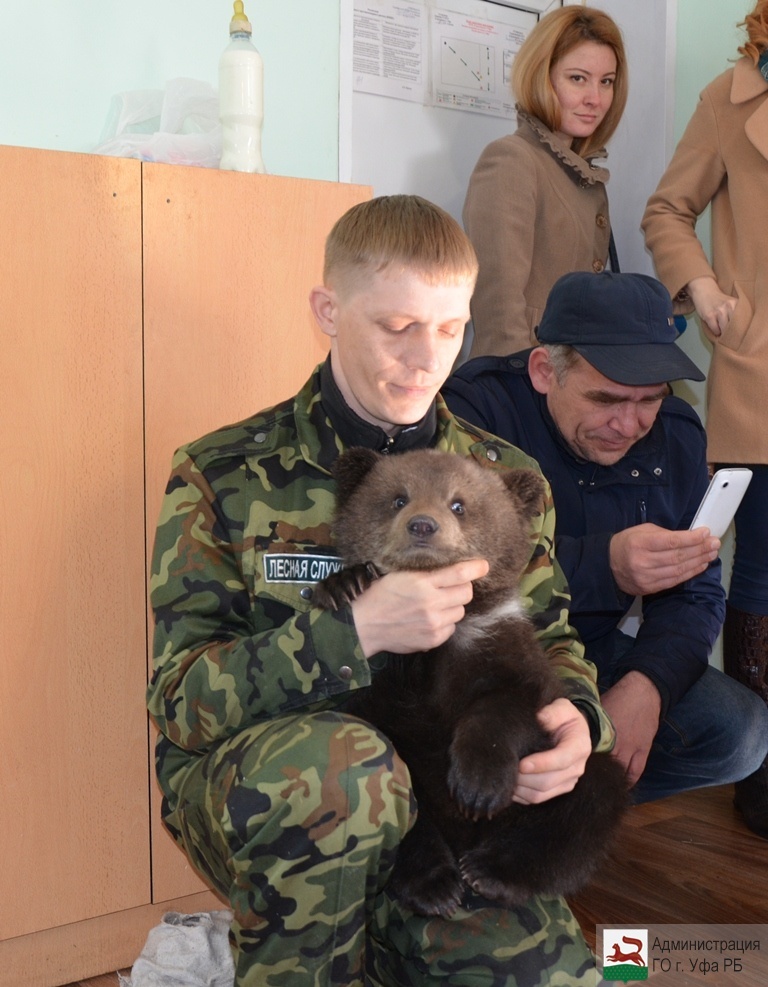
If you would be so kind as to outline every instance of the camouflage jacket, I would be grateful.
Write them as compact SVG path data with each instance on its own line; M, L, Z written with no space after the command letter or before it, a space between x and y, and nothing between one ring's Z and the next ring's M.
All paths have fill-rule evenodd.
M199 753L254 723L302 710L335 706L353 689L367 685L384 655L364 658L349 608L333 614L312 605L312 585L342 564L334 549L331 526L335 490L330 468L343 447L320 405L320 379L318 369L296 397L183 447L175 455L156 534L151 577L151 599L155 617L154 672L148 691L149 710L162 735L160 745L176 766L187 758L183 751ZM612 726L600 707L592 667L567 619L568 597L564 577L552 557L554 514L549 493L548 509L533 524L531 560L520 588L546 650L568 685L569 693L590 719L599 749L609 749L613 739ZM493 468L539 467L521 451L453 417L438 397L436 448L474 457Z

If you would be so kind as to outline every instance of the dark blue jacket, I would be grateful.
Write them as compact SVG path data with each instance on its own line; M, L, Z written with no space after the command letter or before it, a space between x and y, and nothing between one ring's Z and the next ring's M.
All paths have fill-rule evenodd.
M613 657L613 632L634 601L616 586L609 566L609 542L613 533L646 521L670 529L687 529L708 482L705 433L697 415L685 401L673 396L665 398L651 431L614 466L601 466L575 458L548 413L545 396L534 390L527 372L529 350L507 357L482 357L467 362L440 390L452 412L520 447L538 461L553 490L557 521L556 556L570 585L572 597L571 620L585 644L587 656L602 672ZM719 558L703 574L670 590L643 598L643 619L633 648L623 659L613 680L634 669L648 676L660 690L663 712L667 711L703 673L724 619L725 600Z

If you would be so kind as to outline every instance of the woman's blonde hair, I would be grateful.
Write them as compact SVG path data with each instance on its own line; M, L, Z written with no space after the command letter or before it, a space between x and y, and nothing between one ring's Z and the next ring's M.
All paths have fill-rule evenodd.
M616 23L605 13L594 8L570 5L558 9L544 16L526 38L514 59L512 67L512 90L521 109L525 112L540 119L550 130L558 131L561 119L561 108L550 78L553 65L575 47L586 41L609 46L613 50L616 60L616 73L613 99L609 110L593 134L588 137L574 139L572 146L574 151L582 156L604 146L616 130L626 105L628 89L627 64L622 35Z
M457 283L476 280L478 261L471 242L456 220L440 207L416 195L392 195L376 197L352 207L335 224L326 240L323 277L325 285L343 291L355 290L362 278L392 266L415 271L429 283Z
M759 0L752 12L746 16L745 20L738 25L746 27L749 40L742 46L738 48L739 54L750 57L756 65L762 53L768 50L768 0Z

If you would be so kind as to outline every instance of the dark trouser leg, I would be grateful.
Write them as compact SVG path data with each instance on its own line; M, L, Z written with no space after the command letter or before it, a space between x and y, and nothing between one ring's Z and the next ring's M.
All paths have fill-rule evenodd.
M768 491L768 466L761 464L745 464L753 470L753 477L735 517L735 551L728 595L728 605L723 636L723 666L726 673L749 688L768 704L768 513L765 508ZM768 839L768 761L756 771L736 784L735 801L749 827Z
M723 635L723 662L725 672L757 693L764 701L768 702L768 616L739 610L728 604ZM736 782L734 800L749 828L768 839L768 761L764 761L759 769L742 780Z
M762 764L768 750L768 706L756 695L729 676L710 665L662 721L651 748L645 770L631 793L632 800L638 804L696 788L729 784L750 775ZM597 663L601 691L605 691L617 678L617 669L634 645L634 639L618 631L602 641L599 653L587 649L587 657Z
M768 750L768 708L751 692L715 668L709 667L662 721L651 748L645 770L631 794L634 803L644 802L696 788L729 784L750 775L763 761Z

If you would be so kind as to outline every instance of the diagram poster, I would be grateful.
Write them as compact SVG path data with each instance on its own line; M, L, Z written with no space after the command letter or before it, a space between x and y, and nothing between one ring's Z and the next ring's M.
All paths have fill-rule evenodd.
M528 33L538 20L536 14L503 7L504 20L483 19L446 8L436 8L431 11L430 35L431 39L431 102L436 105L507 117L515 117L514 103L510 89L510 76L512 61Z
M356 91L443 107L507 117L516 116L508 82L512 61L522 42L538 19L537 13L477 0L450 0L443 5L432 2L368 2L354 0L353 77Z

